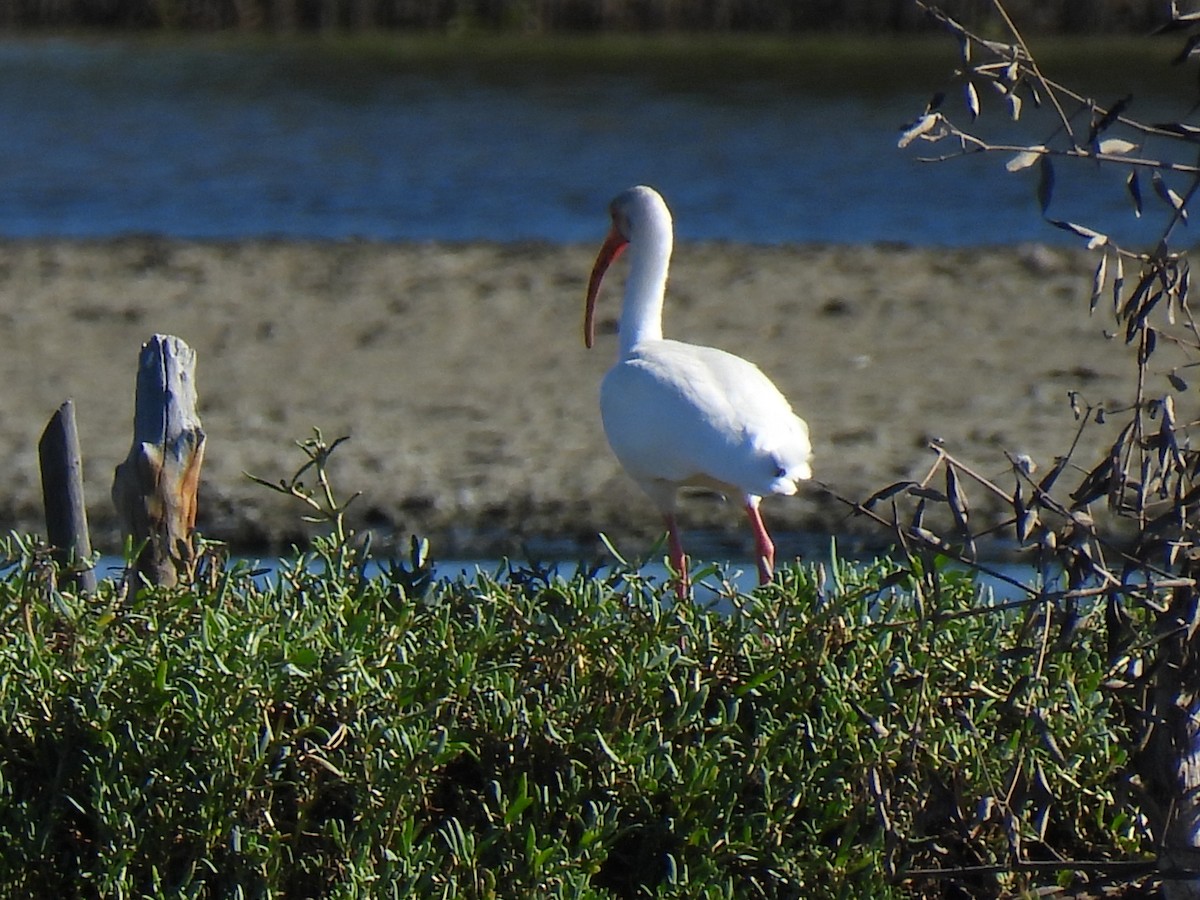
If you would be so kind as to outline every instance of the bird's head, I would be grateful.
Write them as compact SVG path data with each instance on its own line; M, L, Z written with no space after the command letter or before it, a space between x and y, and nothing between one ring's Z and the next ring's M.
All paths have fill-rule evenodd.
M610 204L611 227L595 261L589 280L585 312L584 334L586 347L591 348L594 342L595 320L595 304L603 277L607 269L629 244L637 242L640 233L646 228L666 226L669 233L671 222L670 214L664 201L655 189L644 186L636 186L620 193Z

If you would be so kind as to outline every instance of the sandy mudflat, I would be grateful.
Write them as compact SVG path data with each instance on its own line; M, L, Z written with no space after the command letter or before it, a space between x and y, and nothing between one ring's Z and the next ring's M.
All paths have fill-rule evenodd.
M334 479L345 491L362 490L354 521L406 539L413 532L429 536L439 557L519 551L523 541L569 553L595 548L601 530L640 553L659 528L654 510L619 469L605 443L596 408L597 384L612 359L622 271L618 263L605 283L598 348L588 353L582 343L583 294L595 247L280 242L200 243L131 238L108 242L0 242L0 319L3 323L0 449L9 462L7 486L0 494L0 528L42 531L36 443L49 414L68 396L76 401L95 544L108 553L120 546L109 495L113 469L129 450L137 350L154 332L179 335L197 351L201 413L208 438L199 519L205 534L262 551L304 535L300 508L249 482L243 471L274 479L288 475L303 459L293 444L319 426L327 437L352 436L337 454ZM1045 463L1066 449L1075 430L1066 392L1078 388L1090 402L1124 403L1132 391L1127 353L1101 335L1107 320L1086 315L1094 255L1039 246L963 251L870 247L755 248L736 245L686 245L677 249L666 315L669 336L720 346L759 362L811 424L817 478L846 497L861 498L897 478L920 476L934 459L926 445L932 436L988 474L1005 471L1004 449ZM840 532L859 529L827 494L815 488L796 498L771 499L764 508L777 531ZM737 506L697 497L683 511L688 527L732 534L723 552L738 556L748 544Z

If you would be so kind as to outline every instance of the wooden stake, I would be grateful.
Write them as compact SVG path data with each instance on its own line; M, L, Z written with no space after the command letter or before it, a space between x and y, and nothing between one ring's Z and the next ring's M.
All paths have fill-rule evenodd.
M39 441L38 449L47 537L56 559L60 565L68 567L67 583L84 593L93 593L96 588L96 575L91 563L91 548L84 497L81 456L72 400L66 400L52 416Z
M111 494L126 536L140 549L134 570L153 585L171 586L192 575L196 556L192 540L195 522L197 495L205 438L196 409L195 353L182 339L167 335L156 335L141 348L137 378L133 442L127 459L117 467Z

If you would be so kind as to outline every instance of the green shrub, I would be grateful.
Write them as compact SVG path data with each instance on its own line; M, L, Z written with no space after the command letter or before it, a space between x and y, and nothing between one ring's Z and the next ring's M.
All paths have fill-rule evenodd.
M928 579L895 563L791 569L751 596L726 593L724 611L670 603L659 586L630 571L564 576L524 566L455 580L433 579L419 563L365 577L366 554L319 540L316 548L265 585L246 567L214 565L189 589L143 589L125 599L111 582L91 599L62 594L39 559L10 544L15 564L0 584L6 639L0 647L0 864L5 896L136 897L638 896L883 897L937 893L939 881L905 881L905 870L1003 863L1019 840L1026 858L1117 855L1137 848L1131 822L1115 798L1123 732L1103 648L1085 632L1066 649L1046 654L1039 610L974 616L978 590L964 574L938 572L936 597L927 595ZM1021 884L1022 874L968 877L985 893Z

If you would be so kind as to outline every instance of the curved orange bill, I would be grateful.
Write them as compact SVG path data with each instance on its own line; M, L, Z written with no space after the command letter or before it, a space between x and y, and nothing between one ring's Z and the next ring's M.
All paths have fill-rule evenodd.
M629 242L614 226L602 245L590 276L587 294L584 329L585 347L592 348L594 341L595 302L604 273L612 262L617 258Z

